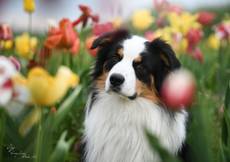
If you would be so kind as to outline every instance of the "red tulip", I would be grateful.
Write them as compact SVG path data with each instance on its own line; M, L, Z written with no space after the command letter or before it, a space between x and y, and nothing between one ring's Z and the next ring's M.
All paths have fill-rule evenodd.
M71 21L68 19L62 19L59 24L59 27L53 27L49 30L47 39L45 41L45 47L49 49L57 48L64 49L68 49L72 54L76 54L79 50L80 46L80 41L76 31L75 31Z
M108 23L100 24L96 24L93 26L92 33L97 36L98 36L104 33L109 32L115 29L114 28L114 27L112 23L110 22L106 22Z
M202 37L202 33L203 34L201 30L199 29L192 29L194 28L190 29L186 35L186 37L188 41L188 46L189 44L188 48L190 48L187 50L192 50L200 41Z
M162 100L166 105L167 107L172 109L173 110L179 110L187 107L191 105L192 104L196 88L195 80L194 79L191 73L186 70L183 70L179 69L181 70L177 70L174 72L170 73L163 83L161 91Z
M97 23L99 20L99 16L95 14L92 14L92 12L90 8L88 6L84 5L79 5L79 9L80 9L82 13L80 17L75 21L73 22L73 26L75 26L82 22L82 27L85 27L89 19L90 19L94 22Z
M12 30L9 25L5 24L0 24L0 40L8 40L13 38L13 34Z
M211 12L203 11L204 12L199 12L198 15L198 19L197 20L200 24L205 25L209 25L214 20L216 15L215 14Z
M92 37L88 37L86 40L85 44L87 51L88 49L89 54L91 54L91 56L95 57L98 51L97 47L96 49L91 49L92 45L92 44L97 37L98 36L90 36Z
M191 54L193 58L201 63L205 62L204 61L203 55L200 49L198 47L194 49L191 53Z

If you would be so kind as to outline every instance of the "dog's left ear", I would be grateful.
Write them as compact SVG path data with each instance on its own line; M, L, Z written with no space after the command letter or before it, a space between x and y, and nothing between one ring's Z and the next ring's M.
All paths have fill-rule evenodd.
M159 38L156 39L151 42L150 42L149 46L153 51L154 53L159 55L161 59L164 63L165 65L168 69L168 71L171 71L176 69L180 67L180 63L178 59L177 60L176 55L175 53L169 44L168 44L164 41Z
M156 88L158 92L160 92L162 84L168 73L179 68L180 68L180 63L175 54L171 46L164 41L158 38L150 42L146 42L148 50L150 50L150 51L156 60L158 60L157 63L156 67L153 70L154 79L155 87Z

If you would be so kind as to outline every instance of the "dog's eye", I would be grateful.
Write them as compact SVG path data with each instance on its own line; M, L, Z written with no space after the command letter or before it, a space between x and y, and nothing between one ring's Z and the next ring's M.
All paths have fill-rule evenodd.
M143 82L148 84L150 81L150 75L148 71L143 65L141 62L135 63L137 62L133 62L133 65L135 72L136 75L139 80L143 81Z
M111 58L106 61L105 66L104 64L105 70L107 70L108 71L112 69L112 67L120 61L121 61L122 58L118 55L113 55Z

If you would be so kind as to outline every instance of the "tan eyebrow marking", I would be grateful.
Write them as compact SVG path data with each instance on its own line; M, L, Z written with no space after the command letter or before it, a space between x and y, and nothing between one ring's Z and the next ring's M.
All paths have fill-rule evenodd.
M122 59L123 55L123 50L124 52L123 48L119 48L117 51L117 53Z
M167 58L164 54L160 54L160 58L165 62L165 64L169 66L170 64Z
M136 63L140 63L142 60L142 56L140 55L138 56L134 59L135 64Z

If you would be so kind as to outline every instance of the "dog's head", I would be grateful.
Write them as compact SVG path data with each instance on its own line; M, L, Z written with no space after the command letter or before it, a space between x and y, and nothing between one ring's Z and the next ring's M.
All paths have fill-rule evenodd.
M147 41L145 38L129 34L126 30L120 30L108 33L101 36L95 40L91 49L98 48L97 60L96 61L93 73L93 79L95 83L96 88L109 93L113 92L119 95L130 99L134 99L137 97L144 97L156 101L158 100L159 94L163 80L169 72L176 69L180 67L180 64L176 57L174 52L170 46L161 39L156 39L151 42Z

